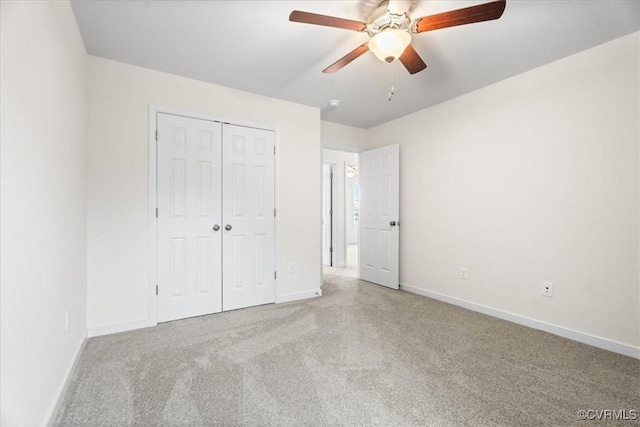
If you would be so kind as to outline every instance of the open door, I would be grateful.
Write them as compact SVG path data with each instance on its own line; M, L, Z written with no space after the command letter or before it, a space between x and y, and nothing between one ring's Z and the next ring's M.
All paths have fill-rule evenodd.
M359 262L361 279L399 290L399 144L396 144L360 153L360 186L361 190L360 211L360 226L359 230L360 238Z

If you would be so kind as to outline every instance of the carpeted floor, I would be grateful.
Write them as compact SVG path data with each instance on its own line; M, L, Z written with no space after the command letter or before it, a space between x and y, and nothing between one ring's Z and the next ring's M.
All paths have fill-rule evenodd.
M153 328L89 339L56 419L56 426L246 425L319 426L332 425L456 425L503 426L598 425L602 422L580 421L576 415L578 410L640 410L640 361L598 349L430 299L341 276L326 276L323 297L292 303L264 306L162 324Z

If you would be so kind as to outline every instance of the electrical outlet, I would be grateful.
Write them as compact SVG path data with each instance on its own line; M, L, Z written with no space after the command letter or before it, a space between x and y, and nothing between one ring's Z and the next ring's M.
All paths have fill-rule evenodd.
M70 310L66 310L65 315L65 330L68 331L70 326Z
M553 297L553 284L550 282L542 282L542 295L548 297Z
M460 278L464 280L468 279L468 273L467 268L462 267L460 271Z

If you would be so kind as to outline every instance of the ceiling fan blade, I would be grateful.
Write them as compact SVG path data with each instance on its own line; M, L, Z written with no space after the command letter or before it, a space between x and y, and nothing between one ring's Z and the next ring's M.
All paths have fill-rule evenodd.
M492 2L470 7L459 9L419 18L415 22L412 32L419 33L444 28L497 19L501 17L504 11L506 4L506 0L500 0Z
M319 25L344 29L357 31L361 31L365 30L367 24L363 22L329 16L295 10L290 13L289 20L292 22L296 22Z
M325 69L324 68L323 73L332 73L336 72L369 50L368 43L364 43Z
M412 46L409 44L402 55L399 58L400 62L403 64L410 74L414 74L423 70L428 67L427 66Z

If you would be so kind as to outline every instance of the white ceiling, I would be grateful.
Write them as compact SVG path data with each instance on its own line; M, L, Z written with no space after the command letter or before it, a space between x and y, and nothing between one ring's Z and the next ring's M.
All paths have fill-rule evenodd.
M357 20L365 20L361 13L362 5L372 1L175 1L71 0L72 7L89 54L255 93L322 108L322 119L365 129L444 101L583 50L639 30L640 24L640 0L508 0L504 15L498 20L445 29L414 35L412 44L429 67L411 77L399 62L388 64L381 62L369 52L334 74L322 74L322 70L368 39L366 34L333 28L288 22L289 13L294 9ZM412 18L483 3L488 1L424 1L415 2ZM386 100L392 77L396 88L392 101ZM330 109L327 102L334 98L342 100L338 108Z

